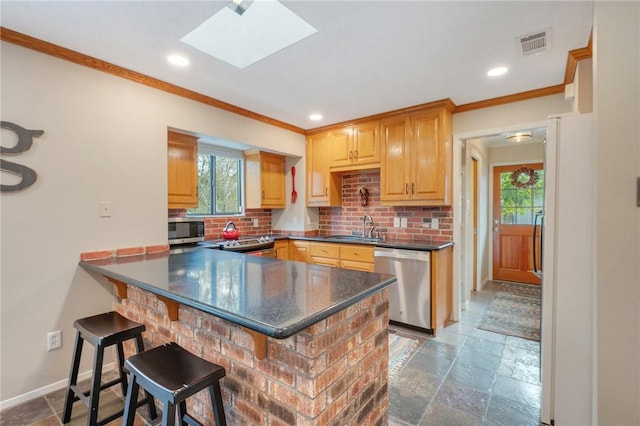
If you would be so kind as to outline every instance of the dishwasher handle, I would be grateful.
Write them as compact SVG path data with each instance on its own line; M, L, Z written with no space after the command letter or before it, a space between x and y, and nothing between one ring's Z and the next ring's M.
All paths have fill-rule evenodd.
M383 257L399 259L403 259L423 261L430 262L430 251L425 251L405 249L397 249L379 248L375 248L374 253L374 257Z

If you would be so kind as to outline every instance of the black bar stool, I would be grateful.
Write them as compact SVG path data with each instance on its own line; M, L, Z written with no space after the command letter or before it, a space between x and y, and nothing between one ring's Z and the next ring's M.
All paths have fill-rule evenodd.
M144 348L142 333L145 329L144 325L130 320L114 311L80 319L74 321L74 326L77 330L73 360L71 366L68 388L63 415L63 423L68 423L71 419L72 410L74 402L80 400L89 408L87 425L92 426L103 425L123 415L124 409L104 419L98 420L98 412L100 392L119 383L125 396L128 385L124 369L124 357L123 342L130 339L136 339L137 352L142 352ZM77 387L77 381L83 345L85 340L95 347L94 355L93 372L91 387L89 391L83 392ZM104 348L113 345L117 345L119 377L103 384L101 379L103 363ZM136 403L138 407L148 403L149 415L154 420L157 416L156 407L152 396L147 392L145 398Z
M164 404L162 426L173 426L175 422L175 414L177 405L180 424L203 425L187 413L185 399L208 387L209 389L216 426L225 426L226 422L219 381L226 373L223 367L209 362L192 354L175 343L172 342L129 357L124 364L131 374L126 401L123 425L132 426L135 414L135 409L132 405L132 399L139 393L139 386L149 392Z

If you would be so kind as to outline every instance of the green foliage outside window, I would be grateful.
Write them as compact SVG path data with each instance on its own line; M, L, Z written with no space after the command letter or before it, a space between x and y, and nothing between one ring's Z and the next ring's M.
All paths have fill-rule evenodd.
M534 215L542 209L544 205L544 170L536 170L538 180L531 186L520 187L513 184L512 179L512 172L504 172L500 174L501 184L500 196L501 198L501 224L511 224L528 225L533 223ZM522 182L522 178L517 181Z
M242 160L227 157L204 154L199 154L198 158L199 202L198 208L188 210L188 214L229 215L241 214L242 210L242 194L241 190L242 178Z

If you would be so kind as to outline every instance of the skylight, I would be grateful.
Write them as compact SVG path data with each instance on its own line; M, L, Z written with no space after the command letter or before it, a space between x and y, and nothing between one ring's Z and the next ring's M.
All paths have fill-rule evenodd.
M188 34L183 37L181 41L201 51L239 68L244 68L278 51L290 46L318 31L276 0L256 0L240 15L228 7L224 7Z

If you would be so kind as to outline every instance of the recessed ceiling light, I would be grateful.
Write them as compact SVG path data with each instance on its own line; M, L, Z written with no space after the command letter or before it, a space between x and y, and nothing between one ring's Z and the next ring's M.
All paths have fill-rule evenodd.
M317 121L322 120L323 116L319 114L311 114L309 117L310 120Z
M499 66L501 67L497 67L490 69L487 73L487 75L491 77L495 77L503 75L507 73L508 72L508 68L504 66Z
M170 63L174 65L183 67L188 66L190 62L189 61L188 59L182 56L178 55L170 55L166 58Z

